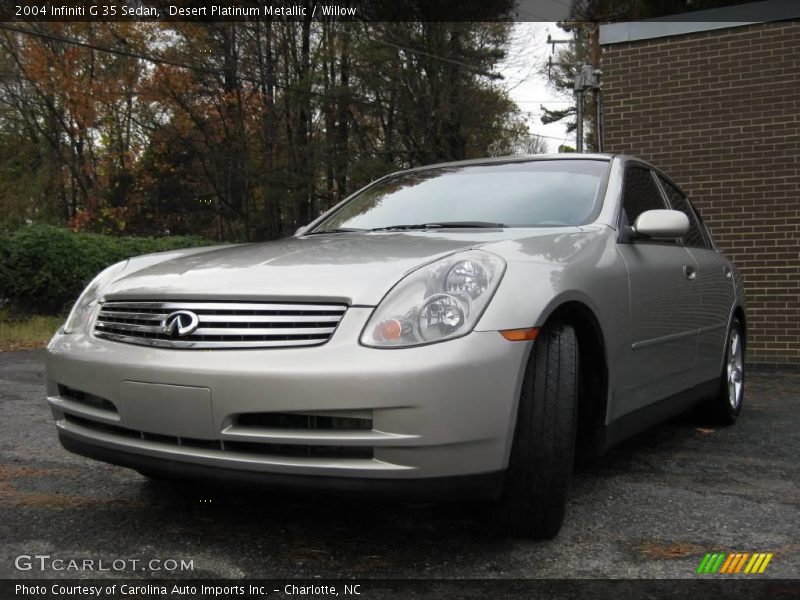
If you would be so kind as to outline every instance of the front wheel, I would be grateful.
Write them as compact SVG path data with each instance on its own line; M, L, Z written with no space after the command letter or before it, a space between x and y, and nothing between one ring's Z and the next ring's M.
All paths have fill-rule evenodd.
M534 344L526 369L521 392L512 448L502 494L496 506L498 517L511 533L533 538L545 539L554 537L560 529L564 518L572 474L575 448L578 393L578 346L574 329L565 323L553 322L543 328Z
M744 396L744 335L742 326L739 320L734 318L729 329L725 350L725 357L720 380L720 387L716 396L706 404L706 413L714 422L729 425L735 423L741 412Z

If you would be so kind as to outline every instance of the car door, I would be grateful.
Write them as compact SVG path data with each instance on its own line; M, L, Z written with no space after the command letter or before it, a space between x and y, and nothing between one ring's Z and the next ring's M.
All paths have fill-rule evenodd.
M648 210L668 208L651 168L643 164L629 161L625 170L620 215L620 238L617 247L626 265L629 282L629 332L626 360L619 378L619 396L614 399L614 411L617 416L645 407L694 385L693 367L696 351L698 321L701 299L700 286L697 277L697 264L691 253L677 239L636 239L626 233L627 226L632 225L640 214Z
M720 376L726 334L735 294L733 278L729 261L716 250L697 212L689 201L686 195L662 174L658 174L658 180L671 207L686 214L690 222L690 230L682 240L684 245L694 258L698 266L698 276L701 292L701 304L698 316L698 342L695 369L698 383L709 381Z

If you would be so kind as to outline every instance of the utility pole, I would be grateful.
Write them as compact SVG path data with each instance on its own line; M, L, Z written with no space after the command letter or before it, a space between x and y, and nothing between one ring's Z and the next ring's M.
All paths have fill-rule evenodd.
M600 87L599 81L601 72L592 65L586 65L578 63L574 84L574 92L576 97L577 111L577 148L578 152L583 152L583 113L584 97L586 90L592 90L596 101L597 109L597 121L601 116L599 105ZM601 138L598 135L598 151L602 148ZM595 132L598 133L597 122Z
M585 91L592 90L594 95L596 111L595 120L595 137L597 141L598 151L602 151L603 143L601 98L600 100L600 77L602 73L600 69L599 24L594 23L590 42L591 64L579 63L575 65L575 75L573 86L576 104L576 152L583 152ZM565 22L561 24L575 29L575 42L578 56L582 56L582 29L588 24L584 22ZM548 35L547 43L551 45L554 53L556 43L569 43L569 40L554 40ZM549 63L550 68L556 64L550 58Z
M596 85L594 88L594 94L596 114L595 117L595 136L598 152L603 152L603 121L600 83L599 79L601 74L600 65L599 23L595 23L591 35L591 63L596 75Z
M584 88L582 80L583 70L584 65L580 63L577 65L578 70L574 84L574 92L576 100L576 149L578 153L583 153L583 124Z
M578 152L583 152L584 146L583 141L585 92L591 89L594 95L596 109L595 122L595 134L599 152L602 148L600 125L601 118L600 97L600 78L601 72L599 68L600 57L599 48L599 26L595 23L590 36L590 58L591 64L578 63L574 83L574 91L576 98L577 125L576 130L576 144ZM588 23L577 23L576 38L577 55L582 57L583 29Z
M586 88L584 78L584 64L580 61L576 66L575 78L573 83L576 106L576 149L578 153L582 153L584 149L584 92ZM583 24L580 22L575 30L575 44L576 56L580 57L584 56L583 45L584 40L583 33Z

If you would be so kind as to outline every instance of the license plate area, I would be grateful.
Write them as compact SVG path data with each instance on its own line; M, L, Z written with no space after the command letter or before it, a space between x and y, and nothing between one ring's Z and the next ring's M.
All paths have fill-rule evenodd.
M212 412L211 394L209 388L124 381L121 388L122 406L122 423L126 427L144 432L169 436L202 439L215 439Z

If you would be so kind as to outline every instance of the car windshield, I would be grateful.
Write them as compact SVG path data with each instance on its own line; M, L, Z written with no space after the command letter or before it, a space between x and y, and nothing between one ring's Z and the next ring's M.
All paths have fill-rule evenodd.
M583 225L595 217L600 182L609 164L605 160L556 159L521 162L444 167L404 173L389 177L363 191L317 225L311 233L342 232L358 230L464 227L535 227Z

